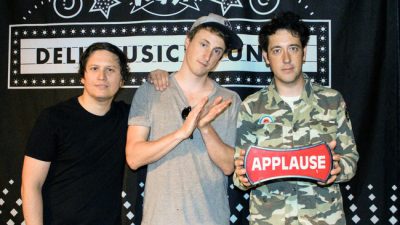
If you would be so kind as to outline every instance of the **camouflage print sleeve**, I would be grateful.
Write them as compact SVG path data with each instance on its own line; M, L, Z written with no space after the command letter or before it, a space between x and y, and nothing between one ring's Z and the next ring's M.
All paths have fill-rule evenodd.
M240 150L243 149L248 149L248 148L251 144L255 142L256 141L251 141L256 138L252 133L253 122L252 121L252 114L250 108L249 110L248 100L246 103L246 101L241 104L238 115L237 124L237 130L235 146L235 156L234 154L235 159L239 157L240 155ZM233 182L235 186L242 190L248 190L250 187L243 186L236 175L235 173L233 176Z
M353 133L351 123L345 102L342 96L339 94L340 103L339 104L339 108L337 112L337 122L338 126L337 135L336 139L337 143L335 150L336 153L341 155L340 165L341 167L341 172L337 178L336 182L345 182L350 180L355 174L357 167L357 163L359 158Z

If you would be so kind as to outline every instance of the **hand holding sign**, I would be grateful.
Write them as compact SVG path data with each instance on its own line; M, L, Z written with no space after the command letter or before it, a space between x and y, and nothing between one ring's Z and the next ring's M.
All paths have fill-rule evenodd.
M332 154L328 145L324 143L314 145L306 146L300 148L288 149L279 149L263 148L255 146L251 146L246 152L244 160L244 166L246 170L246 175L250 183L254 185L264 181L282 178L303 178L316 180L322 182L331 182L327 179L330 177L332 168L334 168L332 160ZM338 171L332 171L336 173Z
M341 156L335 153L334 150L336 146L336 142L335 140L328 143L328 144L330 148L332 151L333 169L331 170L330 177L325 183L321 182L318 182L319 185L328 185L334 182L341 171L341 168L339 162L341 158Z
M246 176L246 170L244 167L244 162L245 150L241 149L240 152L240 156L235 158L235 162L234 160L235 166L235 174L240 182L243 186L248 187L252 184L249 183L249 181Z

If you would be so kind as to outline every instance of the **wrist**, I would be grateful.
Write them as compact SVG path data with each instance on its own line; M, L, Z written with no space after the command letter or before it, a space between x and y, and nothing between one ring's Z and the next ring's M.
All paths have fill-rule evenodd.
M198 127L198 128L202 134L209 134L210 133L210 129L213 127L210 125L204 125L206 126Z

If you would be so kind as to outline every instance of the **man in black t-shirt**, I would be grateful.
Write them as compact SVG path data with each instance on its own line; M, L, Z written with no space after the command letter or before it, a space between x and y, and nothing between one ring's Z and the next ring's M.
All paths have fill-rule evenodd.
M82 95L68 100L46 109L41 113L33 129L27 145L23 166L21 194L22 194L24 219L27 225L44 224L63 224L67 225L88 224L114 225L120 223L121 196L125 158L125 144L129 106L122 102L113 102L114 97L123 83L123 77L128 74L129 70L126 57L118 47L108 43L94 43L86 49L81 58L79 71L84 88Z

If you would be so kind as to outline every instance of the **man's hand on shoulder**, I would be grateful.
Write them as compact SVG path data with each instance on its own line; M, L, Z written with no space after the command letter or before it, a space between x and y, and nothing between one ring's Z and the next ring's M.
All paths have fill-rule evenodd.
M159 69L158 69L150 72L148 76L148 81L152 84L153 84L156 90L159 91L163 91L167 88L169 84L168 81L168 77L169 75L167 71Z

